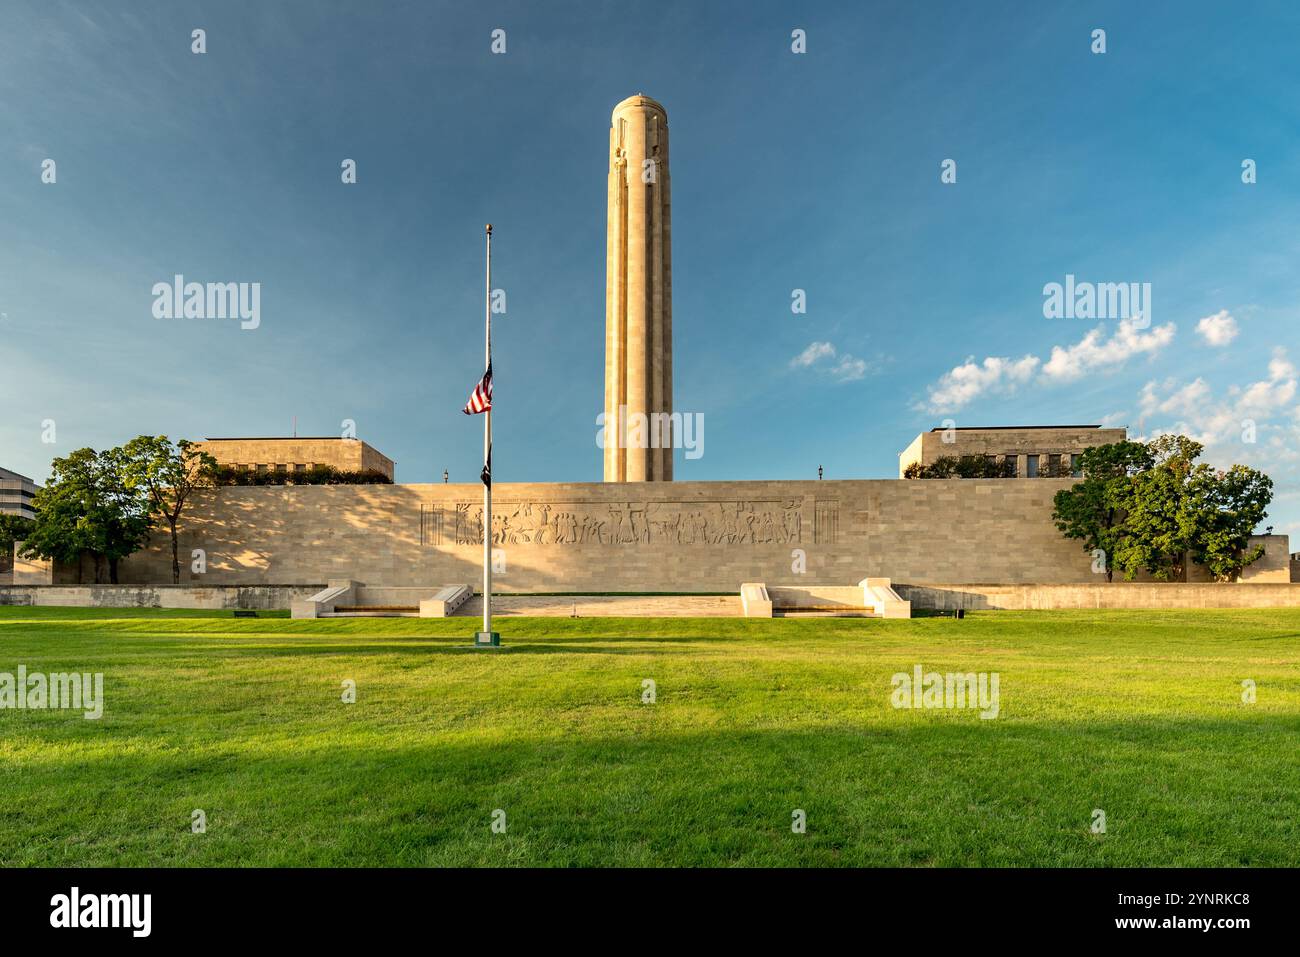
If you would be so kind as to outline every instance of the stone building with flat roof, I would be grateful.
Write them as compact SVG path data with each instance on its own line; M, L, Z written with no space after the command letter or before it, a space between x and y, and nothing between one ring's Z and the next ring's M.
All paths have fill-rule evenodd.
M1078 458L1083 449L1124 441L1127 437L1126 428L1105 428L1099 425L1067 425L1057 426L966 427L938 428L919 434L899 456L898 478L904 478L907 467L915 462L927 467L940 458L983 455L1005 466L1008 477L1034 478L1043 475L1079 475Z
M219 465L248 470L280 472L290 475L308 470L315 466L326 466L345 471L371 470L383 473L392 482L395 471L394 462L364 441L335 437L209 438L195 445L214 457Z

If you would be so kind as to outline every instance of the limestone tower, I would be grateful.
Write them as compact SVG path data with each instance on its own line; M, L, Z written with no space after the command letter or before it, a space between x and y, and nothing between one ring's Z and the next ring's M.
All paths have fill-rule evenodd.
M638 93L615 106L611 119L608 182L604 482L670 481L673 475L672 380L671 232L668 125L665 108L654 100Z

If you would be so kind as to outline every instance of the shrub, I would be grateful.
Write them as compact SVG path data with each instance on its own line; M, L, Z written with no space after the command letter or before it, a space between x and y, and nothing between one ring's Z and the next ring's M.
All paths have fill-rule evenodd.
M904 479L989 478L1003 478L1011 476L1012 465L999 458L990 461L985 455L973 454L960 456L940 456L927 467L915 462L908 465L904 471Z
M377 470L344 470L325 465L317 465L302 471L290 471L239 469L226 465L218 466L214 476L214 483L219 486L256 486L392 484L392 480L385 474Z

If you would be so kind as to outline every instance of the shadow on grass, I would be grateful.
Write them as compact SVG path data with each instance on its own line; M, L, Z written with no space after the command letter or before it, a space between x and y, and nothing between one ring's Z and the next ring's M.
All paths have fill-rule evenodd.
M403 727L403 740L383 747L351 738L359 730L351 717L313 718L305 747L279 737L258 743L259 724L196 748L159 739L160 754L131 750L98 758L30 764L4 782L10 798L0 813L0 864L95 865L601 865L1294 866L1300 862L1300 769L1293 757L1300 735L1290 718L1094 723L1080 726L947 720L912 713L893 726L657 733L630 727L619 733L502 739L488 714L476 728L423 734ZM200 839L188 833L189 815L198 806L209 816L209 833ZM488 823L498 807L509 815L507 835L492 835ZM1105 838L1089 833L1093 807L1107 810ZM808 834L790 832L792 809L807 811ZM337 743L321 747L320 733L336 733Z
M238 657L338 655L409 655L415 651L435 655L481 654L486 655L536 655L541 654L650 655L679 653L685 647L708 645L735 645L745 642L745 635L692 634L688 635L609 635L591 634L559 635L536 638L520 635L503 637L501 648L475 647L472 630L461 634L375 634L269 631L187 631L155 632L133 631L116 633L108 646L113 655L163 651ZM101 638L102 634L97 628L39 635L39 652L53 654L62 652L60 641L76 642ZM10 632L7 638L20 639L28 635ZM764 639L775 644L783 639Z
M560 640L539 641L523 639L510 642L495 648L475 646L470 638L414 637L404 637L379 643L338 642L334 643L307 643L296 641L290 644L266 643L262 644L244 643L229 644L218 641L197 645L172 646L197 653L217 650L224 656L244 657L269 655L290 657L320 655L410 655L414 649L432 656L463 655L505 656L571 654L626 656L668 655L678 653L681 646L735 642L733 638L689 638L648 636L639 638L607 637L588 637Z

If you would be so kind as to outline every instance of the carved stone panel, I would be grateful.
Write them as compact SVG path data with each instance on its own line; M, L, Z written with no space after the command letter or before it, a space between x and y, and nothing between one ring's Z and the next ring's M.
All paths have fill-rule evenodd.
M420 518L419 541L422 546L436 546L442 544L443 510L435 506L420 504Z
M833 545L838 543L839 502L835 500L817 500L815 504L814 526L814 543L819 544Z
M629 501L606 503L541 501L494 501L492 540L495 545L562 546L592 544L626 546L649 544L732 546L798 544L804 542L802 500L743 500L703 502ZM457 502L452 510L429 509L440 512L436 525L440 536L457 545L482 544L483 505L472 502ZM421 543L438 545L429 529L435 527L431 517L425 517Z

